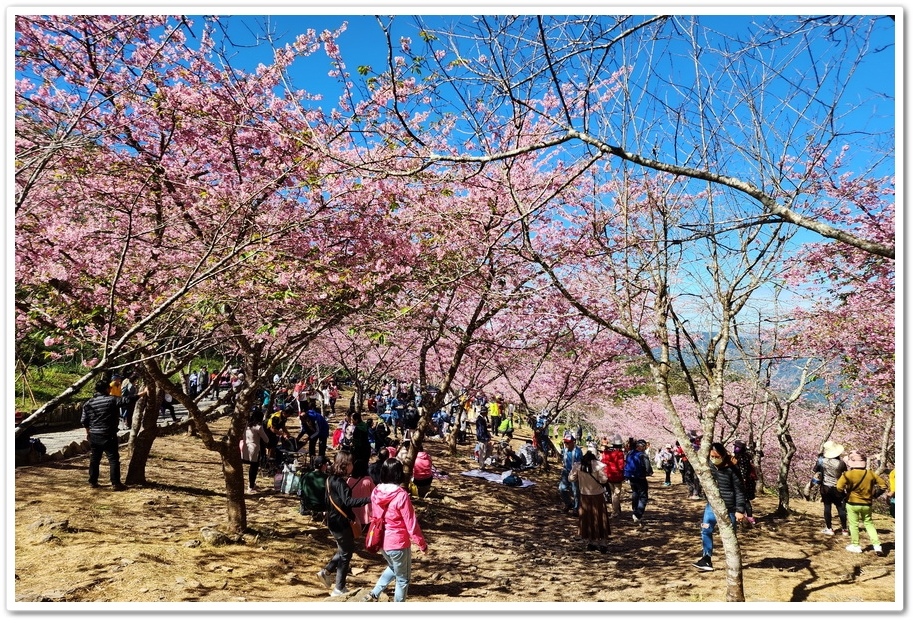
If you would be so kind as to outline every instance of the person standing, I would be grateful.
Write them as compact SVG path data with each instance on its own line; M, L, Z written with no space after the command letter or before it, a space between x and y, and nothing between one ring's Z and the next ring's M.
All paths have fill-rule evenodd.
M318 579L329 589L334 582L334 588L331 593L332 598L349 594L346 584L350 563L356 544L350 523L357 520L353 510L354 507L364 506L370 502L370 497L353 498L346 481L353 472L353 462L351 453L342 450L337 452L326 485L327 525L337 544L337 551L328 563L317 574ZM330 574L336 572L336 581L332 581Z
M572 472L576 463L580 463L583 455L581 448L577 446L575 436L572 431L566 431L563 440L564 448L562 454L562 468L558 491L564 506L563 512L578 514L580 505L580 495L578 483L570 480L569 476Z
M725 505L733 527L744 517L745 508L744 487L739 473L723 444L714 441L711 448L709 456L709 465L712 477L716 484L721 497ZM702 571L713 571L711 559L713 551L713 533L718 520L711 506L707 501L701 524L702 556L693 566Z
M821 532L826 535L832 536L835 532L832 528L832 507L836 507L841 529L841 534L848 535L847 522L847 510L843 494L837 488L838 478L848 469L845 463L840 457L844 450L843 446L829 439L823 446L822 455L818 457L814 471L819 475L821 484L820 489L825 527Z
M733 463L738 470L744 487L745 501L745 519L751 526L755 525L756 521L753 516L752 501L756 496L756 489L757 477L755 469L751 461L750 454L747 449L747 445L742 440L735 440L733 446Z
M477 443L475 447L475 455L480 468L484 467L486 460L490 455L492 450L492 438L484 409L479 407L475 426Z
M263 426L263 411L256 405L252 410L243 437L240 441L241 463L248 465L248 485L245 494L255 494L258 490L256 483L262 449L262 445L268 444L270 440Z
M121 409L135 403L141 395L146 395L147 391L145 388L132 397L115 397L109 395L110 383L104 380L96 382L94 396L85 402L82 409L81 424L85 429L91 448L88 477L89 486L97 489L102 454L106 455L109 465L111 488L116 491L122 491L126 489L121 481L118 445L118 431Z
M598 461L590 448L584 455L580 463L575 463L569 477L570 482L578 483L580 495L579 518L579 537L587 542L587 551L593 551L597 549L602 553L607 553L607 540L609 532L609 522L604 497L605 490L604 486L607 481L607 476L602 463Z
M365 597L363 601L376 602L393 579L395 582L394 602L402 602L406 600L410 577L412 553L411 542L415 543L420 549L421 553L427 553L428 546L417 520L409 494L401 485L404 476L403 467L400 461L390 458L385 460L380 473L380 483L371 493L371 517L384 517L384 534L381 553L387 564L374 587Z
M134 375L129 375L121 385L121 396L125 398L132 398L138 394L138 378ZM122 406L120 412L121 420L125 423L127 430L132 428L133 415L136 402L134 401L127 406Z
M840 495L846 497L846 513L849 519L850 544L846 547L847 551L855 553L862 553L862 549L859 543L859 522L862 522L875 552L879 556L883 555L882 545L872 519L872 506L874 498L874 492L877 487L886 488L881 478L871 470L867 469L864 453L853 451L848 455L846 463L848 469L839 476L836 487Z
M632 518L634 523L638 523L642 520L649 498L648 476L653 474L651 462L645 451L647 445L645 440L641 439L635 442L635 447L627 454L624 470L624 477L628 479L631 491Z
M889 513L892 518L895 518L895 511L896 485L896 471L895 467L890 472L888 478L888 485L889 483L888 493Z
M612 440L602 439L603 449L601 461L604 465L607 478L606 484L611 504L611 519L618 518L621 514L622 484L624 480L625 455L623 451L623 441L620 435L616 434Z

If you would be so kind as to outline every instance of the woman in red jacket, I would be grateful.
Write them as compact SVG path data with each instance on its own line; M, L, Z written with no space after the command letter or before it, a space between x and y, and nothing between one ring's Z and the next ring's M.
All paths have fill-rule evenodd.
M405 601L410 578L411 562L411 541L420 548L421 553L427 553L427 544L418 523L408 492L400 486L404 476L402 463L395 459L387 459L381 469L380 483L371 493L372 517L384 517L385 532L381 551L387 565L371 592L366 595L364 601L378 601L379 597L391 582L395 580L394 601L399 602Z

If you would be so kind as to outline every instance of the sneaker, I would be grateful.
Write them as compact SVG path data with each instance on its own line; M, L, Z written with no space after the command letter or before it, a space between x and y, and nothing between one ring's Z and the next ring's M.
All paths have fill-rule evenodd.
M90 488L99 488L100 485L97 482L89 481L88 485L89 483Z
M127 488L124 484L120 483L119 483L112 485L112 490L115 491L123 491L127 490Z
M746 516L745 518L748 524L752 525L753 527L756 523L756 519L754 517L750 516Z
M698 561L693 564L693 566L702 571L714 571L713 567L711 563L711 556L702 556Z
M882 547L879 543L878 545L874 545L873 548L874 552L879 556L883 556L884 552Z
M326 588L331 588L332 582L330 578L327 574L326 570L323 569L317 573L318 579L324 584Z
M847 552L848 551L854 553L862 553L863 551L861 547L857 544L851 544L846 547Z
M826 528L821 531L822 534L832 536L835 534L834 530L830 528Z
M634 523L638 523L640 520L634 513L632 516L632 520Z
M846 529L842 529L840 532L841 535L845 536L849 536L849 531Z
M334 588L330 595L332 597L344 596L349 595L350 591L346 589L341 590L337 588Z
M364 596L363 601L366 602L377 602L378 600L378 596L374 594L374 593L370 591Z
M663 486L666 487L670 487L671 485L671 483L664 483Z
M692 500L698 500L702 499L698 496L696 495L692 496L691 496L687 499Z

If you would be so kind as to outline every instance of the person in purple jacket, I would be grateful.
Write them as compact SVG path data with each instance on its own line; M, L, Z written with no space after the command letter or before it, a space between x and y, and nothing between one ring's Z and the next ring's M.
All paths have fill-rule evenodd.
M381 554L388 564L373 589L365 596L364 601L377 601L390 583L395 580L394 602L402 602L406 600L411 568L411 541L420 548L421 553L426 553L428 547L419 525L411 502L410 495L401 485L404 477L403 466L399 460L388 458L382 466L380 483L371 494L371 517L384 517L385 528Z

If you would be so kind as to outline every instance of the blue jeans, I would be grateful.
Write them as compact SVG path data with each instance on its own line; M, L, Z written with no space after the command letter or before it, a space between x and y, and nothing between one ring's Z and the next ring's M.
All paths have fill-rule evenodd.
M630 478L629 481L631 489L631 497L632 513L640 520L645 512L649 497L649 488L647 479L644 477L642 478Z
M564 469L561 474L561 477L558 488L559 494L567 510L570 509L577 512L579 508L579 491L578 482L573 482L568 479L569 473Z
M701 525L701 533L703 548L703 556L707 556L711 557L713 552L713 532L717 525L717 519L711 505L707 504L705 508ZM734 512L729 512L729 516L731 520L733 528L737 526L736 516Z
M405 602L410 576L412 554L410 546L404 549L382 551L382 555L388 564L387 568L383 571L371 593L377 597L384 591L393 579L395 580L394 602Z

